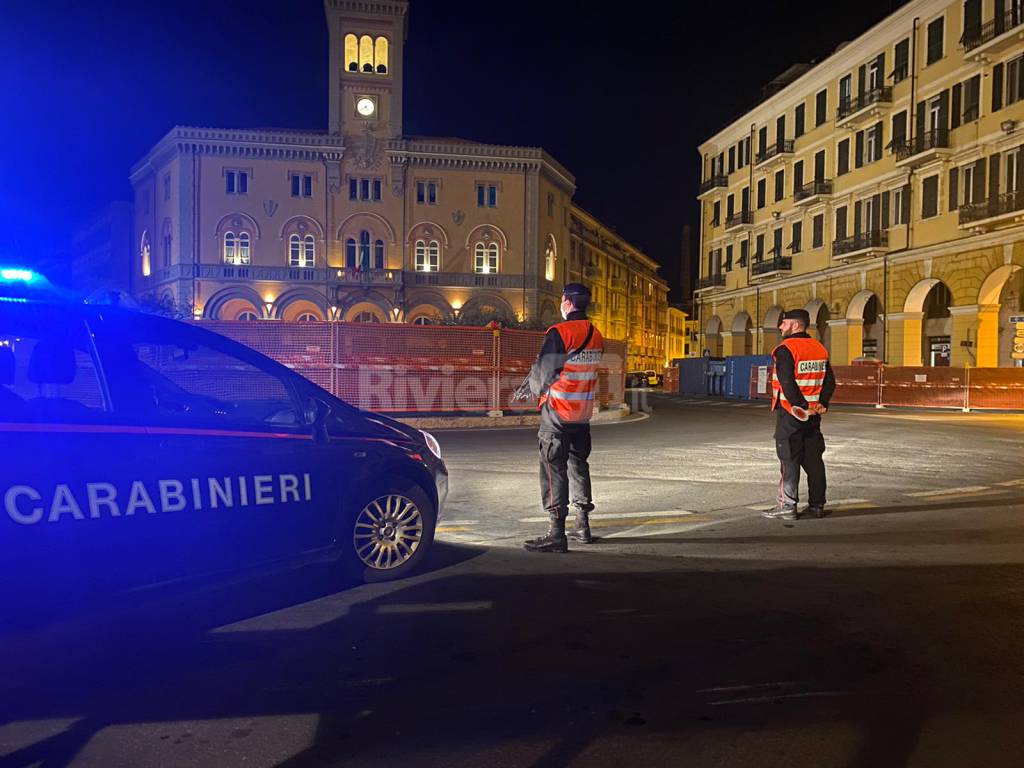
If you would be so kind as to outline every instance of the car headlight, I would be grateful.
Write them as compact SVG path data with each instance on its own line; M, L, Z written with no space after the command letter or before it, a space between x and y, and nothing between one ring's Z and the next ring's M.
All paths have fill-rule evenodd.
M439 459L441 459L441 450L438 442L432 434L421 430L421 434L423 435L425 442L430 451Z

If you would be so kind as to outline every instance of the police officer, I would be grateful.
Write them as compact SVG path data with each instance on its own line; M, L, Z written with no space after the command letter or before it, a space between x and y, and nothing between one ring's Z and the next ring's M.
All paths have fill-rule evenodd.
M776 412L775 442L781 466L780 490L776 509L762 513L765 518L795 520L802 516L826 517L826 474L823 459L825 445L821 430L821 415L825 413L835 389L835 380L825 347L807 333L810 320L808 311L800 309L784 312L779 327L784 341L772 352L774 362L772 410ZM799 480L801 467L807 475L809 505L798 513Z
M538 552L567 552L569 539L581 543L590 543L592 539L588 515L594 509L588 459L591 452L590 422L597 388L598 367L603 351L603 337L586 315L591 296L589 289L582 284L572 283L565 286L561 303L562 322L547 330L541 350L531 369L529 377L516 394L523 396L529 393L539 398L541 421L539 432L540 476L542 503L549 517L549 529L546 535L526 542L525 549ZM565 525L570 503L574 511L574 527L566 534Z

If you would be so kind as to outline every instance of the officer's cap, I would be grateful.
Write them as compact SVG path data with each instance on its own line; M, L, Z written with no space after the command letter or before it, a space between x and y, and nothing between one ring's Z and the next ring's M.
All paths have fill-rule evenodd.
M797 309L784 312L781 318L783 320L794 320L800 322L806 326L810 326L810 317L808 311L804 309Z
M591 291L587 286L581 283L568 283L563 290L563 296L572 297L581 296L589 298L591 297Z

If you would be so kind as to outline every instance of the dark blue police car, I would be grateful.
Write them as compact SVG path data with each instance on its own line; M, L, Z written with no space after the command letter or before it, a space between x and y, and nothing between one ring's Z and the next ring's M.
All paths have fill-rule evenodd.
M447 472L434 437L387 418L353 408L280 364L223 337L194 326L125 309L57 299L39 287L45 281L26 269L0 269L0 570L0 590L9 596L128 589L301 559L332 559L363 580L400 578L413 572L425 559L447 491Z

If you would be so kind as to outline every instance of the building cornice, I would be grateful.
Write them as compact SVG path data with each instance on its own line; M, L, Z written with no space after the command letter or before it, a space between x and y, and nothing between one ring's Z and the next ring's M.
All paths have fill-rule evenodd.
M152 168L158 168L170 157L179 153L214 155L244 158L295 160L340 160L345 150L343 138L339 135L316 132L273 130L223 129L176 126L163 137L144 158L131 168L130 177L132 182Z
M767 124L780 114L791 109L824 88L830 87L840 78L883 51L891 55L890 49L898 40L911 34L914 19L920 17L922 25L949 6L949 0L914 0L888 16L849 43L842 46L795 81L742 115L700 145L698 149L700 155L716 153L748 136L752 124L759 126ZM830 120L834 120L834 98L829 97ZM947 35L951 25L947 25Z

